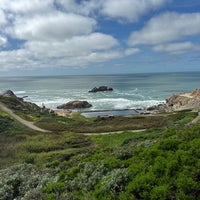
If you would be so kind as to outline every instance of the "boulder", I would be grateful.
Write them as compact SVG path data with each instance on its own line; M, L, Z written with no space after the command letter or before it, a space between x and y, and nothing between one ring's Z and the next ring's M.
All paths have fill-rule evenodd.
M98 87L95 87L88 92L91 92L95 93L98 92L109 91L113 91L113 88L106 86L99 86L101 87L96 88Z
M70 109L85 108L89 108L93 106L86 101L82 101L74 100L76 101L71 101L65 104L63 104L59 106L57 106L57 109Z
M3 91L1 94L0 92L0 96L7 97L17 97L14 93L14 92L10 90L7 90Z

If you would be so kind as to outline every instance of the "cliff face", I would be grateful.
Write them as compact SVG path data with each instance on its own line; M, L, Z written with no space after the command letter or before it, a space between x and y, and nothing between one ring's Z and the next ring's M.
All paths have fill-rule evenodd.
M147 111L154 112L165 112L178 111L190 109L199 108L200 110L200 89L196 89L191 92L179 94L174 94L170 96L166 99L166 103L151 107L147 108Z
M169 111L183 110L186 109L200 108L200 89L196 89L191 92L179 94L174 94L167 98L166 101L166 109Z

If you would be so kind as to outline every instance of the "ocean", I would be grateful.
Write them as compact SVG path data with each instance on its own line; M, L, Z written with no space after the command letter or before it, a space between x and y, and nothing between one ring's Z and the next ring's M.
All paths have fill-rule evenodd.
M10 89L19 97L29 96L24 99L26 100L35 103L40 106L44 105L48 108L55 109L59 105L74 100L83 100L87 101L93 105L92 107L85 110L102 110L125 109L136 109L148 107L165 102L165 100L170 94L177 93L187 92L200 87L200 72L186 72L182 73L156 73L134 74L112 75L96 75L66 76L58 76L32 77L28 76L24 77L0 77L0 91ZM88 91L95 87L103 86L103 85L111 87L115 90L111 92L107 92L89 93Z

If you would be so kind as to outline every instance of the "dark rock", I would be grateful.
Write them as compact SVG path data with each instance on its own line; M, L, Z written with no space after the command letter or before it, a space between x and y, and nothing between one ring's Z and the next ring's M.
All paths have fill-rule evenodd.
M14 92L10 90L5 90L7 91L3 91L1 94L0 92L0 96L7 97L18 97L13 93Z
M160 104L158 105L157 105L150 107L147 108L147 111L151 111L152 113L152 111L157 112L165 112L166 110L166 105L164 104Z
M81 101L75 100L77 101L71 101L65 104L58 106L56 107L59 109L70 109L85 108L89 108L93 106L86 101Z
M99 86L101 87L96 88L98 87L95 87L91 90L88 92L93 92L93 93L107 91L113 91L113 88L106 86Z

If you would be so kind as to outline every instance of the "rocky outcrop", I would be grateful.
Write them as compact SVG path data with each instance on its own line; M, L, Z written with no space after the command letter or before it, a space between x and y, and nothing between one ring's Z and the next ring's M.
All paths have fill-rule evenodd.
M113 91L113 88L106 86L99 86L101 87L96 88L98 87L95 87L88 92L91 92L95 93L98 92L109 91Z
M37 105L34 103L24 101L23 98L20 98L15 95L12 91L8 90L9 91L2 92L0 95L0 102L4 104L5 106L14 111L17 111L18 113L22 113L26 115L32 114L36 116L45 115L54 115L54 111L53 111L49 109L44 107L42 108Z
M7 97L17 97L14 93L14 92L10 90L6 90L2 92L1 91L0 96Z
M178 111L185 110L189 109L200 108L200 89L196 89L191 92L179 94L174 94L170 96L166 99L166 103L151 107L147 108L147 111L154 112L163 112Z
M149 107L145 110L148 112L166 112L167 108L167 105L165 104L158 104L160 105L151 106L153 107Z
M166 101L167 109L170 111L176 110L180 110L191 109L200 107L200 89L196 89L191 92L179 94L174 94L167 98Z
M70 109L85 108L89 108L93 106L86 101L81 101L75 100L77 101L71 101L65 104L63 104L59 106L56 107L59 109Z

